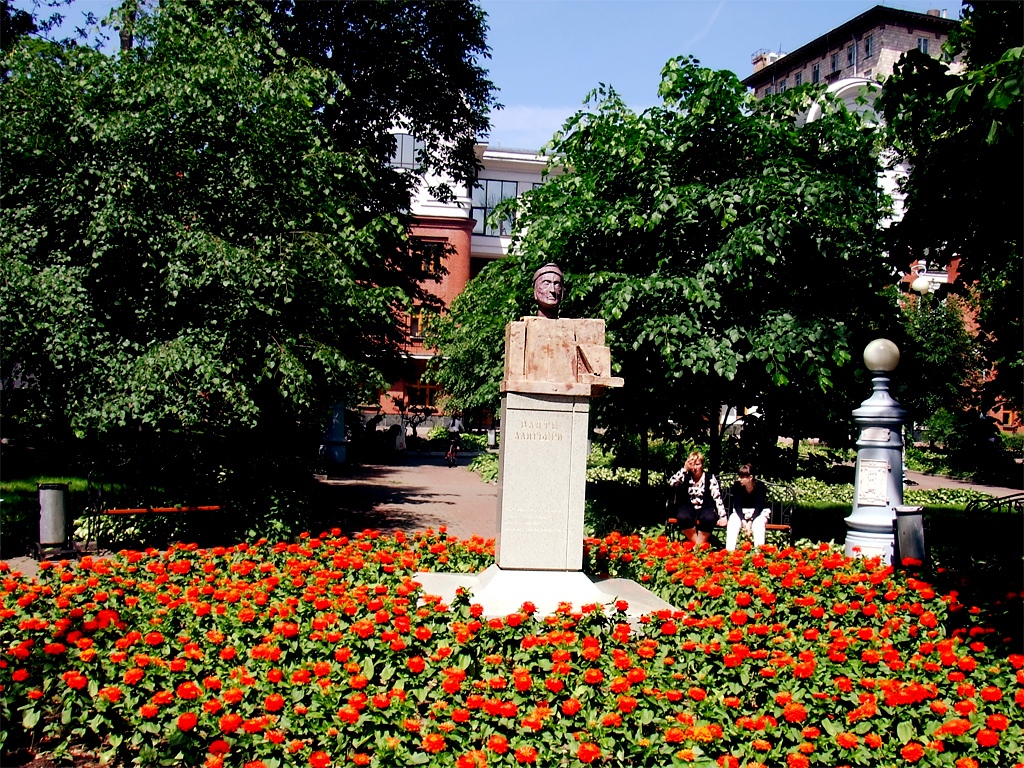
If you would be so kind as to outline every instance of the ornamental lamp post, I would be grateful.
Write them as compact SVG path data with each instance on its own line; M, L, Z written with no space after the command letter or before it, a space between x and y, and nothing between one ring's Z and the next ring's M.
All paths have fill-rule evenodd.
M898 366L900 355L898 347L888 339L876 339L868 344L864 351L864 363L873 375L873 394L851 414L860 427L852 514L845 520L848 528L844 553L850 557L882 556L887 562L892 562L894 541L893 524L897 516L897 508L903 505L902 427L907 414L889 394L889 374Z

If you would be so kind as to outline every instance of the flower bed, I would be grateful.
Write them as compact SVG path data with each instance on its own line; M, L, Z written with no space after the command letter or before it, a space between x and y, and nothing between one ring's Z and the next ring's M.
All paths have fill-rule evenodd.
M329 533L292 544L265 542L202 551L194 546L124 553L108 561L84 559L77 569L52 564L35 583L4 573L0 582L0 714L14 744L19 724L46 737L57 754L77 744L127 764L234 766L454 765L459 767L532 765L785 766L894 765L1009 766L1020 760L1024 703L1024 660L1010 641L978 623L981 616L919 578L869 560L848 560L830 547L698 552L667 539L613 536L587 542L589 570L634 576L682 610L651 616L632 633L620 609L607 617L593 606L566 607L553 617L536 617L527 603L519 613L488 620L463 596L450 607L422 595L412 576L417 569L478 570L493 561L493 543L453 540L442 532L408 538L367 532L352 539Z

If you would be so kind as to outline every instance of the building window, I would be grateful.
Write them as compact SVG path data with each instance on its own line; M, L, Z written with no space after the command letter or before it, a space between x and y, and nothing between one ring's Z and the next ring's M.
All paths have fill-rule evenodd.
M840 57L839 53L834 53L831 57L831 72L834 73L839 71L839 61Z
M764 96L766 97L771 95L772 93L772 87L768 85L765 89Z
M873 35L868 35L864 40L864 57L869 58L873 55L874 51L873 40Z
M423 257L423 270L427 275L436 276L444 274L442 265L446 254L446 241L421 241Z
M812 68L812 83L816 84L820 82L820 63L815 63Z
M786 79L782 79L779 84L779 88L778 92L781 93L785 92L787 89L787 81Z
M409 407L436 407L440 390L439 385L419 382L414 384L407 383L405 388Z
M802 72L800 72L795 74L795 87L800 87L802 84Z
M855 53L856 49L855 45L850 45L847 50L847 66L853 67L855 63Z
M917 47L920 52L927 55L929 51L928 45L929 41L928 38L917 38Z
M495 207L504 200L513 199L518 196L518 183L513 181L483 179L478 181L473 190L472 203L472 216L475 220L473 233L489 236L507 236L511 234L513 221L511 217L501 219L492 223L489 219Z
M415 170L419 168L420 163L416 156L421 154L425 146L423 140L416 140L411 134L395 134L396 146L395 151L390 160L390 165L395 168L401 168Z
M432 319L432 313L425 311L421 308L417 307L409 313L409 333L412 338L421 338L425 336Z

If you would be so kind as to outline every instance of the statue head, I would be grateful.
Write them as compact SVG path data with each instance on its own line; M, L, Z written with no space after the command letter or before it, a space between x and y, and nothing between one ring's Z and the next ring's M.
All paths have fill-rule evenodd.
M533 280L534 288L534 295L539 305L538 316L550 319L558 319L558 308L564 293L563 271L554 263L546 263L535 271Z

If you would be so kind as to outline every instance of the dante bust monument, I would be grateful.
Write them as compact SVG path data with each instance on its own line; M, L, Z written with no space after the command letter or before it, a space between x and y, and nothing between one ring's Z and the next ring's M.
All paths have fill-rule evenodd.
M623 379L611 376L610 352L605 345L605 324L603 319L568 319L557 316L564 293L564 275L558 264L546 263L535 271L533 278L534 295L539 307L537 315L511 323L506 327L505 372L501 392L589 396L601 395L607 387L622 387Z
M561 269L555 263L546 263L535 271L533 280L534 290L534 295L539 307L537 316L549 319L557 319L559 305L563 296L564 288L564 277Z

